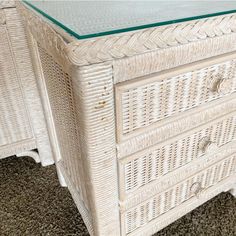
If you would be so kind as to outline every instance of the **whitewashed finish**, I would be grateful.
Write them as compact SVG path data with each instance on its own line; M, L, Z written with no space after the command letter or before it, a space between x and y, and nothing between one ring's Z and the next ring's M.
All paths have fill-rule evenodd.
M48 136L46 124L34 74L25 33L21 19L12 1L0 1L0 21L1 41L0 45L1 49L0 55L1 75L1 96L0 101L1 107L0 124L1 122L0 139L0 158L4 158L12 155L23 156L23 154L33 157L37 163L40 161L43 166L49 165L54 163ZM38 149L38 153L35 152L34 149Z
M44 19L35 12L20 4L19 9L23 17L31 43L31 49L36 72L40 81L41 94L47 114L47 120L53 142L54 151L58 157L57 167L69 189L84 219L86 225L91 235L129 235L151 235L221 192L234 189L235 181L235 119L230 119L236 112L235 91L202 104L190 110L182 109L180 113L153 123L128 136L123 136L121 116L123 111L119 107L123 106L117 96L119 92L114 89L122 87L125 92L128 86L137 85L137 90L142 85L146 85L149 74L159 72L166 69L171 69L169 73L174 73L172 68L194 62L199 70L210 64L215 68L221 62L223 57L230 60L235 58L236 23L234 14L182 23L170 26L160 27L109 36L78 41ZM129 161L134 159L143 153L148 153L155 145L167 147L174 140L180 140L201 130L207 129L213 126L212 137L216 137L221 145L217 148L213 141L202 137L198 141L203 151L210 151L195 159L163 176L130 192L125 192L124 184L129 177L125 176L124 165ZM201 194L198 182L190 186L190 191L196 192L196 197L192 197L187 201L171 209L149 222L151 207L137 208L149 202L154 196L159 194L163 195L167 189L178 189L178 183L187 182L195 175L194 180L213 181L212 186L208 188ZM69 142L68 136L72 141L77 140L77 152L66 156L67 148L63 143ZM142 216L147 217L144 225L134 229L127 222L139 221ZM184 96L176 102L177 107L180 101L189 97L195 85L189 83L189 87L186 87ZM127 215L130 210L138 208L140 213L131 215L128 221ZM176 75L182 70L191 71L193 65L188 65L177 70ZM227 76L234 69L230 62L227 66ZM59 90L63 94L60 108L55 101L61 100ZM61 125L69 119L73 122L65 126ZM164 161L162 168L166 169L168 163ZM191 143L186 143L183 148L191 147ZM210 169L214 175L206 176ZM196 61L208 59L200 63ZM49 85L56 80L54 86ZM225 124L217 124L221 120ZM159 37L163 38L161 44ZM62 124L57 120L63 120ZM155 165L153 161L150 166ZM167 80L167 76L162 79Z

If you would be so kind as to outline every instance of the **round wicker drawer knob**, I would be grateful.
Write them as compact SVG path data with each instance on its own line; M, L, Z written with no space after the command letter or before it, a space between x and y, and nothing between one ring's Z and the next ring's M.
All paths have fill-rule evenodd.
M207 153L215 151L217 149L217 145L216 143L211 141L210 138L206 137L205 137L200 141L199 146L200 150L204 153Z
M201 185L201 183L199 182L195 182L195 184L194 182L190 188L191 193L195 196L198 197L200 196L204 189Z
M225 94L230 93L232 85L232 81L229 79L220 79L217 83L216 88L216 92L220 94Z
M221 95L230 93L230 92L232 88L232 81L231 79L219 78L220 76L215 77L217 78L212 79L210 84L209 87L210 85L210 90L215 93L221 94Z

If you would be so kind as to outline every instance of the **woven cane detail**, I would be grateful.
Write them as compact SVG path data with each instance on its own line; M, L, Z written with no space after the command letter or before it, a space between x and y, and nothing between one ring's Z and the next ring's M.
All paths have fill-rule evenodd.
M189 72L161 80L158 80L158 76L156 76L156 82L148 82L144 85L140 85L139 82L129 84L133 87L127 88L124 86L118 91L121 101L119 110L121 110L123 134L127 135L141 128L147 127L166 118L174 115L194 108L214 100L218 99L223 96L236 92L236 60L232 60L197 70Z

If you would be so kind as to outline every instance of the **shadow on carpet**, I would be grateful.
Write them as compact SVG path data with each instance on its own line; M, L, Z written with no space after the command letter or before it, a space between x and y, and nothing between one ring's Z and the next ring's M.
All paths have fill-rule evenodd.
M0 160L0 236L84 236L89 235L81 217L67 189L60 187L56 174L55 166L43 167L35 163L32 159L27 157L21 158L12 157L6 159ZM196 209L161 231L155 234L155 236L236 236L236 200L228 193L223 193Z

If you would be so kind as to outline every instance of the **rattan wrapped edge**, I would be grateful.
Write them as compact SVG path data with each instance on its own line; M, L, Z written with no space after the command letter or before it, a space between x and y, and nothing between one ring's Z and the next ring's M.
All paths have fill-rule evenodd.
M209 39L216 39L222 36L233 35L236 31L236 14L230 14L176 24L141 30L120 34L84 40L76 40L75 38L66 36L67 34L54 25L44 20L35 12L32 14L33 10L22 3L18 3L18 7L25 21L35 38L39 40L52 54L56 55L58 60L63 61L63 58L67 58L73 64L82 66L97 63L99 63L116 59L132 57L138 55L161 50L168 48L173 48L178 51L177 47L183 45L189 45L193 43L200 42ZM226 43L221 51L232 50L232 45ZM210 54L217 52L210 53L211 45L207 45ZM196 55L192 54L191 58L194 59ZM213 48L216 51L221 49L217 48ZM49 49L48 45L52 45Z

